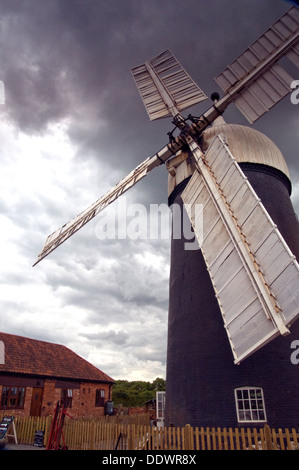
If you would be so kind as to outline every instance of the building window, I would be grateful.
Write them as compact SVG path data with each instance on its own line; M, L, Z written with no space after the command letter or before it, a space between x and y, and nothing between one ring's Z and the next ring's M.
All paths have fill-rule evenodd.
M13 409L24 408L25 392L25 387L5 386L3 386L1 400L1 408L4 409Z
M95 406L96 407L100 407L105 405L105 390L101 389L97 389L96 391Z
M61 389L61 401L64 405L64 406L68 408L72 408L72 407L73 389Z
M243 387L235 389L235 397L237 414L238 418L238 422L244 423L247 422L266 422L266 416L263 392L262 388L252 387Z

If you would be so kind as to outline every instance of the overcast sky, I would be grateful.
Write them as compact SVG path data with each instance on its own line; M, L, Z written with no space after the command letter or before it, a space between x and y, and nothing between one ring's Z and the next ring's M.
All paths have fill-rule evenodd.
M32 267L48 235L85 209L139 164L167 143L167 134L173 127L169 119L150 122L129 70L169 48L207 95L219 90L213 79L291 6L291 2L277 0L0 0L0 78L5 84L5 104L0 106L0 244L1 256L0 273L1 331L65 345L115 379L152 380L159 376L165 378L167 335L169 262L170 240L131 239L99 240L99 228L104 214L97 217L36 266ZM282 151L289 166L293 188L293 203L299 214L299 162L298 158L299 122L299 105L293 105L288 97L254 125L274 141ZM167 173L165 167L159 167L120 199L123 205L142 204L150 211L150 204L167 204ZM232 104L224 116L227 121L249 125ZM186 112L198 115L210 106L209 100ZM299 80L299 71L292 75Z

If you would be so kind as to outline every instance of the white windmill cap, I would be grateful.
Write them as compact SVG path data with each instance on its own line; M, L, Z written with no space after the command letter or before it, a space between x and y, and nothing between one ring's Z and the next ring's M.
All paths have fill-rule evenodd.
M290 182L290 174L284 156L274 142L260 132L250 127L234 124L227 124L222 116L219 116L210 127L203 131L200 142L201 149L205 152L211 143L214 137L218 134L222 135L234 157L238 163L250 163L266 165L282 172ZM169 172L168 181L168 195L169 197L180 184L193 174L194 166L188 156L187 152L180 154L167 162L167 168Z
M222 134L237 162L244 162L267 165L279 170L289 178L290 178L289 171L284 156L276 145L266 136L260 132L250 127L234 124L227 124L221 115L214 121L213 125L204 131L202 135L201 146L202 150L206 151L216 134Z

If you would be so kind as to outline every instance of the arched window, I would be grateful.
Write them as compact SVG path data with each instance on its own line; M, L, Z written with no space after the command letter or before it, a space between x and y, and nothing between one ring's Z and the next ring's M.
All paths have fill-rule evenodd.
M236 407L238 422L242 423L249 422L266 422L266 415L265 406L262 388L256 387L242 387L235 389L235 397Z

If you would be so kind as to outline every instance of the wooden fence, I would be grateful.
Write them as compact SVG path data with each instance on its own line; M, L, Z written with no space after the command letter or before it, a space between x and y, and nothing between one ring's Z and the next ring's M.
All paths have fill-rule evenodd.
M299 432L294 429L272 429L268 426L259 429L251 428L234 428L192 427L188 425L182 428L170 427L158 428L149 425L149 415L136 415L132 416L100 418L94 420L66 418L63 430L64 441L69 450L176 450L180 451L187 450L268 450L272 449L285 450L299 450ZM53 417L21 417L15 416L15 422L17 437L20 444L33 444L36 430L44 431L44 444L46 445Z

